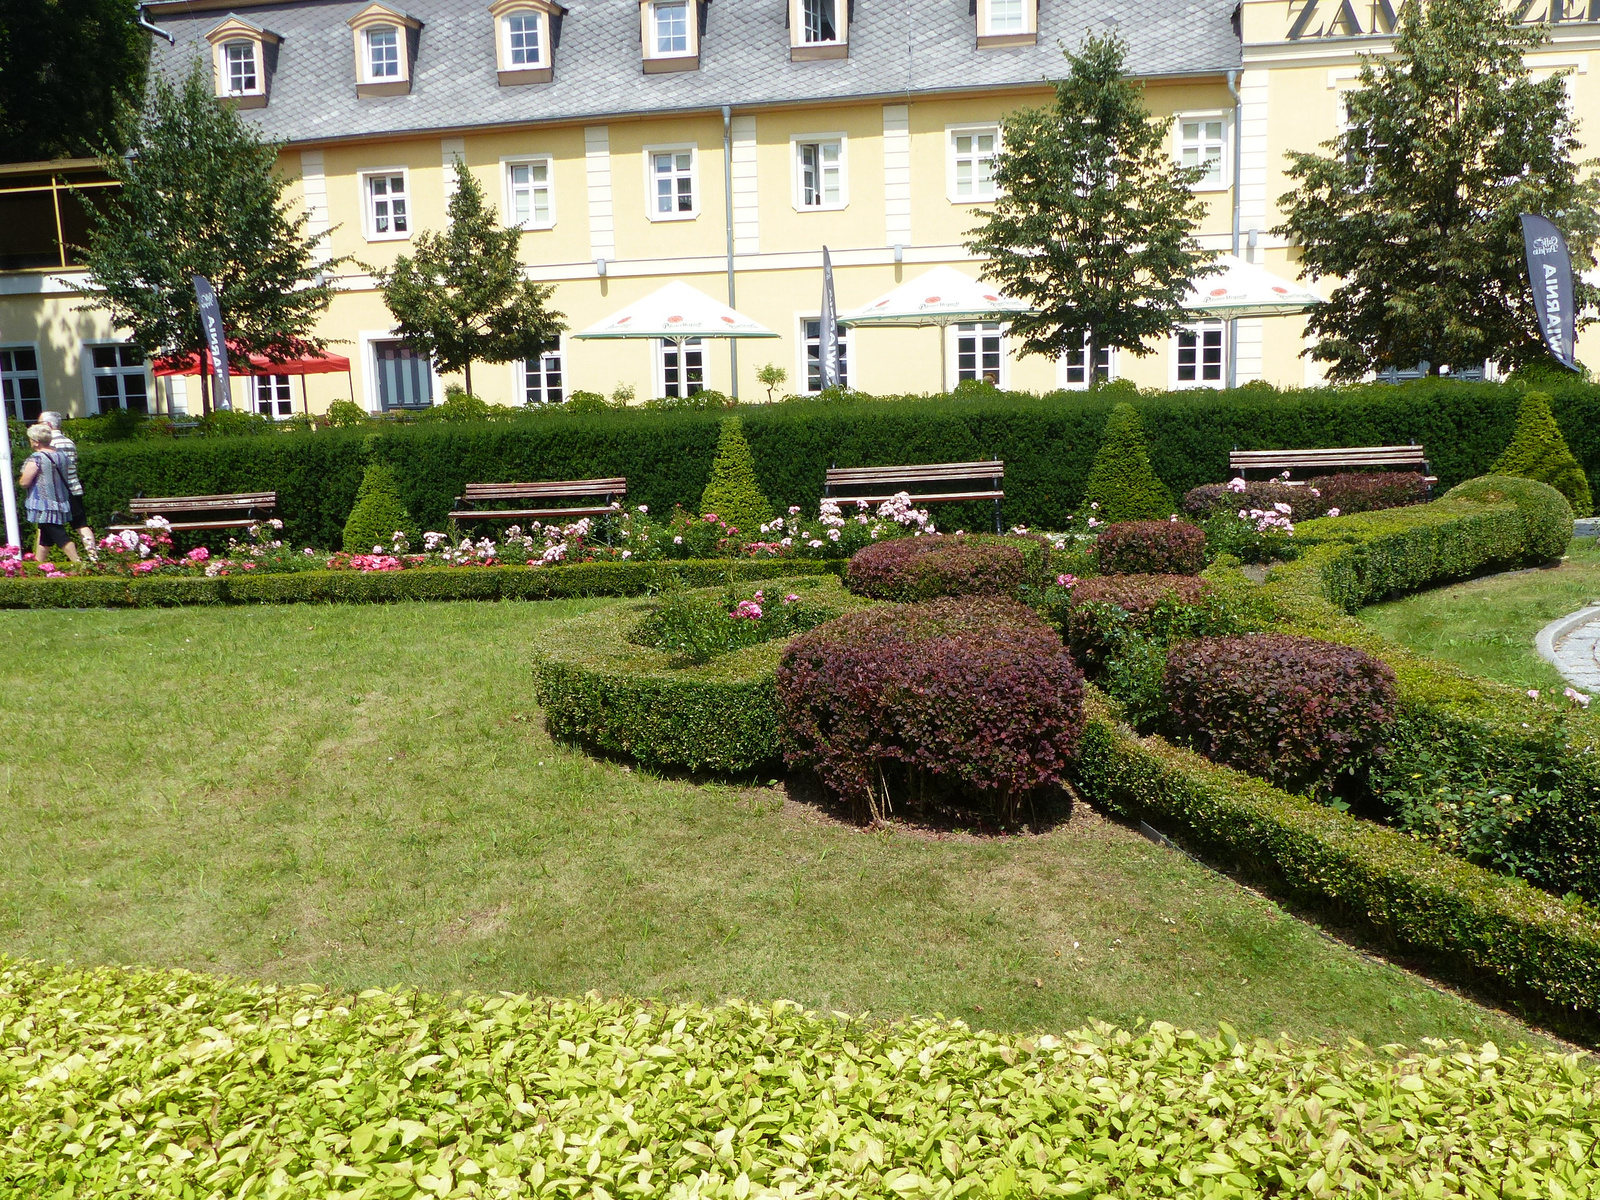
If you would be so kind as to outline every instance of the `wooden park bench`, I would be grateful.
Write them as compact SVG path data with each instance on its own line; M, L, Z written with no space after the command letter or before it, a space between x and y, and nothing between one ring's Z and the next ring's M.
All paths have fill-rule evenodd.
M1415 445L1291 450L1231 451L1228 467L1242 478L1247 471L1258 470L1279 474L1284 471L1305 473L1313 476L1331 474L1346 470L1400 469L1422 473L1430 489L1437 479L1430 474L1423 447ZM1306 481L1290 479L1286 482L1293 486Z
M468 483L463 496L455 498L456 510L449 513L450 518L459 521L487 521L562 518L603 515L627 494L626 477L598 479L512 483ZM524 505L533 502L563 499L603 499L603 503L563 507L525 507L499 508L486 506L510 503Z
M1003 462L997 459L990 461L828 469L825 476L824 499L831 499L843 504L857 500L872 505L881 504L900 492L907 492L914 504L993 500L996 532L1002 530L1001 513ZM867 494L844 494L841 489L866 489ZM961 490L929 491L929 487L954 487Z
M135 497L128 502L126 513L133 523L109 526L114 531L143 528L145 520L152 517L165 517L174 531L219 529L233 527L246 527L269 517L277 507L277 493L273 491L245 493L164 497Z

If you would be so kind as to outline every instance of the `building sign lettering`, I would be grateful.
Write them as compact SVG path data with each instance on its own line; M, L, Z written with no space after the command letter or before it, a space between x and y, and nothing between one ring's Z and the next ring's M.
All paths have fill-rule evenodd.
M1392 34L1397 24L1397 5L1403 0L1290 0L1288 41L1333 37L1383 36ZM1600 21L1600 0L1511 0L1509 7L1518 20L1529 23L1553 24Z

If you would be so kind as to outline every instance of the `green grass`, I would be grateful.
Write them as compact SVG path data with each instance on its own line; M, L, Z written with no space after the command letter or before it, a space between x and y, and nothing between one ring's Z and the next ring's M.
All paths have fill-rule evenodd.
M0 787L7 853L0 855L0 953L58 961L144 963L349 987L380 984L711 999L732 995L887 1015L942 1013L1000 1029L1076 1027L1091 1017L1122 1023L1158 1018L1184 1026L1414 1043L1423 1036L1526 1039L1525 1027L1342 947L1253 893L1086 811L1044 835L997 838L854 830L780 786L707 785L656 776L551 744L532 701L528 657L546 623L602 601L95 612L0 612L0 717L8 731Z
M1558 671L1538 655L1533 639L1543 625L1600 599L1600 551L1594 538L1574 541L1560 567L1511 573L1441 588L1366 608L1357 614L1358 619L1387 638L1427 655L1454 663L1468 672L1521 687L1560 690L1566 685Z

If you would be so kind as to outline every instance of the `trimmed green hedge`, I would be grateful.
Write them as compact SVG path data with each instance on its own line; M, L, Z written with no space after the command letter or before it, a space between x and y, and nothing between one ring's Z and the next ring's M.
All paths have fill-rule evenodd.
M112 577L0 579L0 608L160 607L197 604L290 603L378 603L404 601L503 600L543 600L573 597L636 596L671 588L707 586L730 581L756 581L794 576L837 575L843 562L800 560L778 561L674 560L648 563L602 562L541 567L512 566L415 568L389 572L317 571L219 577L149 577L138 579Z
M666 514L675 504L694 509L709 478L722 412L627 412L540 413L494 421L403 425L238 437L168 439L84 445L82 463L90 516L99 525L130 497L277 489L287 536L296 544L337 547L368 457L394 466L406 508L424 528L439 528L465 482L628 476L631 500ZM778 507L816 505L828 466L879 465L1001 458L1005 461L1005 523L1057 528L1078 504L1112 404L1127 393L1114 389L1035 396L1017 393L747 406L739 410L763 492ZM1173 494L1227 479L1230 450L1421 442L1444 488L1485 472L1510 442L1521 393L1517 386L1428 380L1396 387L1382 385L1281 392L1265 387L1142 395L1131 400L1145 429L1155 470ZM1600 466L1600 387L1574 382L1556 391L1553 410L1574 452L1594 478ZM982 506L950 505L937 511L940 528L988 529L990 513Z
M315 1200L397 1197L836 1197L977 1200L1017 1198L1494 1197L1587 1197L1600 1190L1600 1096L1591 1062L1555 1051L1434 1044L1414 1050L1240 1037L1226 1024L1212 1037L1158 1023L1130 1032L1105 1025L1033 1035L988 1032L945 1020L894 1021L807 1012L791 1002L721 1004L369 989L357 994L231 981L177 970L82 969L0 960L0 1191L31 1200L103 1197L280 1197Z
M602 751L626 755L648 765L738 773L779 762L783 749L774 674L789 639L776 639L720 656L700 665L673 666L668 653L627 642L627 635L653 607L649 604L621 605L558 623L544 633L535 652L535 690L553 733ZM865 606L831 579L775 580L774 591L790 585L802 590L806 601L841 613Z
M1565 902L1522 881L1480 868L1396 831L1283 792L1251 776L1215 764L1159 738L1140 739L1119 722L1105 700L1093 694L1077 765L1078 786L1095 804L1124 817L1147 820L1206 853L1287 888L1293 895L1331 905L1390 935L1405 948L1425 953L1444 969L1498 979L1516 994L1592 1015L1600 1012L1600 913L1582 902Z
M1300 561L1273 569L1262 591L1284 629L1358 647L1385 660L1395 670L1400 710L1389 753L1375 772L1374 783L1387 794L1426 788L1461 809L1469 800L1482 806L1481 820L1496 822L1473 834L1502 868L1525 876L1557 894L1575 893L1600 902L1600 713L1532 700L1520 689L1473 676L1385 641L1346 613L1383 596L1418 590L1494 569L1550 560L1570 541L1570 509L1557 491L1532 480L1487 476L1461 485L1435 504L1304 523L1300 529L1313 544ZM1495 815L1491 797L1510 795L1521 810Z

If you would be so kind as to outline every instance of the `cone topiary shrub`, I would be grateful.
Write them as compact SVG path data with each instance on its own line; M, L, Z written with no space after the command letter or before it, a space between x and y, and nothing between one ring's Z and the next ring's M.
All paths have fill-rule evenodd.
M718 444L710 479L702 495L700 507L702 515L714 513L725 522L753 535L762 523L770 521L774 513L756 478L752 451L743 432L741 418L732 415L721 422Z
M1084 504L1098 503L1100 519L1117 522L1166 518L1175 511L1172 496L1152 468L1141 422L1132 404L1120 403L1113 407L1105 427L1085 485Z
M344 528L343 549L350 554L371 554L375 545L387 551L393 546L395 532L403 532L414 546L420 541L420 535L400 497L397 481L391 468L384 463L372 463L367 466L350 515Z
M1565 497L1577 517L1588 517L1594 512L1591 490L1583 468L1572 453L1552 414L1549 394L1531 390L1523 398L1519 406L1516 428L1511 442L1489 473L1533 479L1553 487Z

